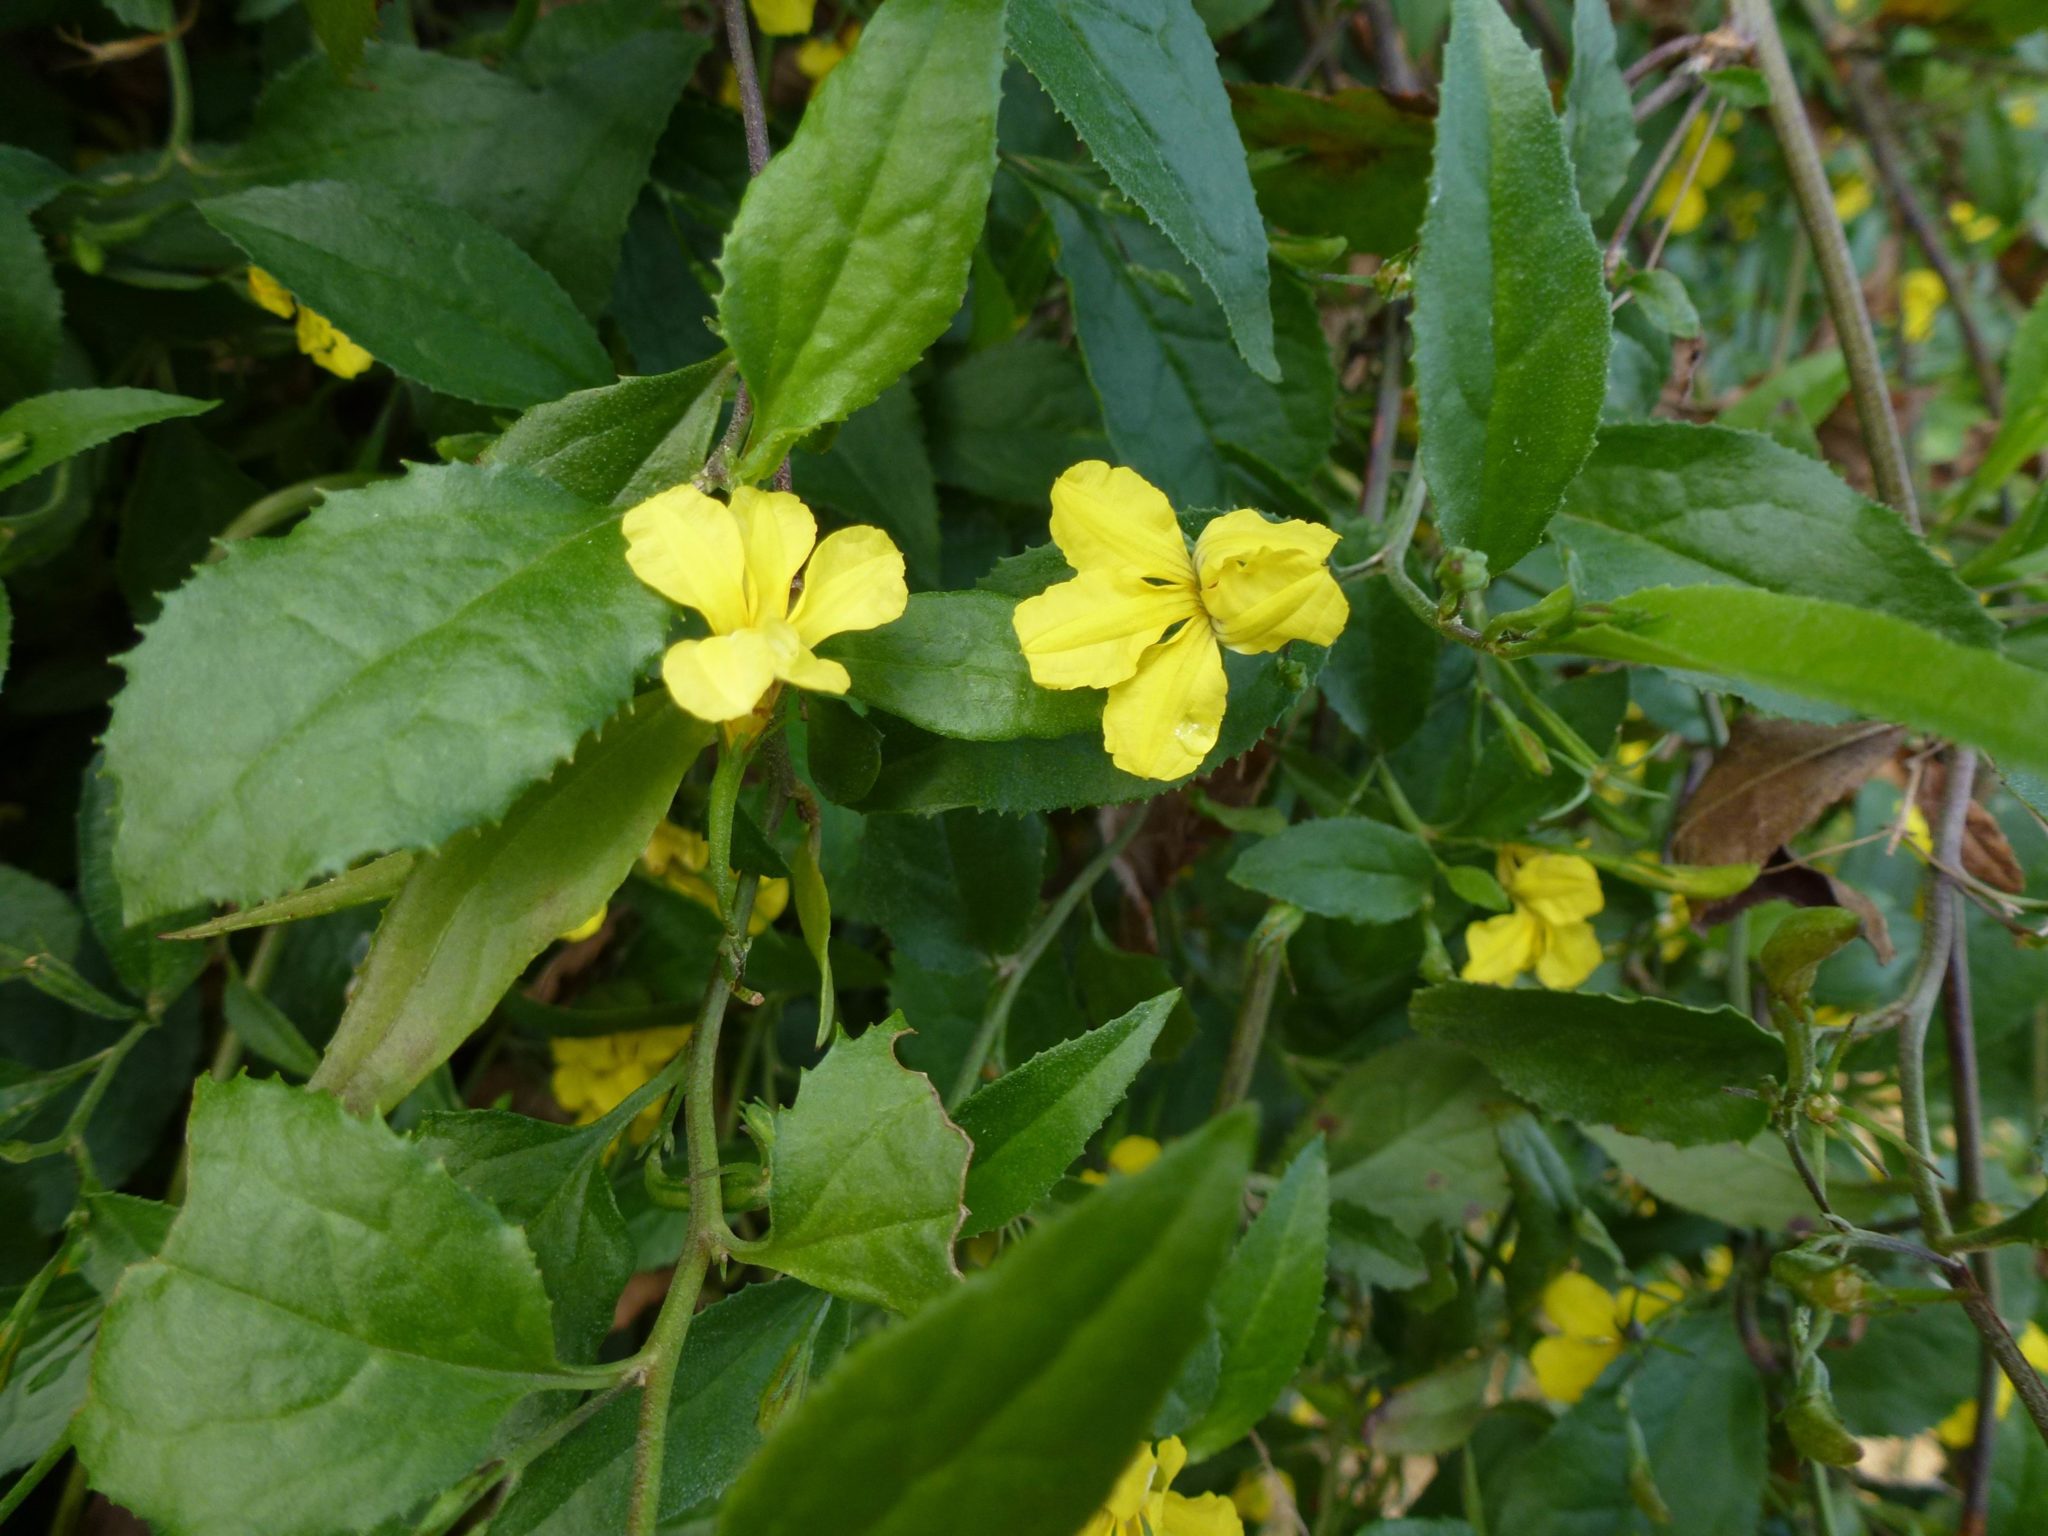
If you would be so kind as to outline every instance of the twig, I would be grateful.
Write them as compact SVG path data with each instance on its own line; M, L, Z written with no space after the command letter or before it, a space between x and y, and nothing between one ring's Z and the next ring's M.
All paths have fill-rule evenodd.
M1650 202L1681 146L1687 131L1706 105L1707 93L1703 90L1697 92L1664 144L1626 208L1611 237L1605 255L1605 269L1611 275L1618 266L1630 234Z
M1974 1035L1974 1012L1966 924L1956 922L1944 990L1946 1041L1951 1071L1951 1098L1956 1141L1957 1187L1966 1220L1974 1225L1980 1220L1976 1208L1984 1198L1981 1089ZM1992 1473L1996 1448L1998 1363L1988 1344L1981 1348L1975 1398L1977 1411L1957 1536L1983 1536L1987 1524ZM1976 1283L1996 1311L2000 1297L1993 1255L1981 1251L1968 1258Z
M1675 59L1689 55L1699 47L1702 41L1700 35L1687 33L1668 40L1650 49L1627 67L1623 73L1624 83L1633 86L1655 69Z
M1247 1094L1264 1040L1279 977L1284 967L1287 942L1305 920L1303 909L1278 901L1267 912L1249 942L1246 959L1246 982L1216 1100L1216 1113L1222 1114L1237 1104Z
M1632 106L1632 119L1639 125L1649 120L1698 83L1690 70L1680 70L1674 72Z
M1363 12L1370 25L1375 63L1382 90L1397 96L1414 96L1422 94L1427 87L1409 54L1390 0L1365 0Z
M1381 365L1370 444L1369 458L1360 501L1361 517L1375 525L1385 520L1401 404L1404 396L1404 343L1403 305L1390 303L1384 311Z
M1843 351L1879 497L1896 510L1917 533L1922 528L1903 445L1867 309L1840 220L1834 212L1831 191L1770 0L1731 0L1733 13L1754 46L1756 60L1770 87L1769 109L1821 276Z
M1725 114L1726 101L1716 101L1712 115L1687 166L1677 190L1676 196L1647 257L1643 270L1652 270L1657 266L1674 228L1687 193L1691 190Z

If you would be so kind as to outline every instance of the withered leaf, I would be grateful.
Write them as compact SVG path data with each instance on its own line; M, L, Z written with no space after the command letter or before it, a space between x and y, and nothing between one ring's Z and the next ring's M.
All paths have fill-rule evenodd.
M2025 874L2006 835L1988 808L1974 799L1968 805L1961 854L1964 871L1996 890L2017 894L2025 890ZM1932 829L1939 825L1946 781L1946 765L1937 760L1925 764L1916 793L1916 801Z
M1734 723L1730 737L1685 807L1672 839L1672 858L1687 864L1771 863L1782 857L1777 852L1833 805L1853 793L1890 759L1904 734L1899 727L1876 723L1825 725L1745 714Z
M1744 892L1698 909L1694 924L1702 929L1723 923L1748 908L1769 901L1785 901L1801 907L1839 906L1853 913L1858 919L1860 932L1882 963L1889 964L1895 955L1884 914L1865 894L1838 878L1807 863L1782 846L1769 855L1764 872Z

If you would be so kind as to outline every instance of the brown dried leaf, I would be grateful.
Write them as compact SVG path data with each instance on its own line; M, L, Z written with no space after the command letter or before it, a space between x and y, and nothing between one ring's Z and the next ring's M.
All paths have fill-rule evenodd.
M1694 922L1701 930L1725 922L1748 908L1769 901L1786 901L1802 907L1831 906L1843 907L1857 916L1861 933L1882 963L1890 963L1895 953L1883 913L1867 896L1838 878L1803 861L1787 849L1779 848L1771 855L1764 873L1743 892L1700 909Z
M1833 726L1745 714L1734 725L1728 745L1722 749L1686 805L1671 842L1674 861L1689 864L1772 863L1779 850L1836 803L1850 795L1890 759L1904 733L1897 727L1872 722Z
M1966 817L1962 850L1962 867L1970 875L1997 890L2019 895L2025 888L2025 874L2008 839L1994 816L1984 805L1972 799ZM1917 802L1931 829L1939 825L1945 790L1945 765L1937 760L1925 764L1916 793Z

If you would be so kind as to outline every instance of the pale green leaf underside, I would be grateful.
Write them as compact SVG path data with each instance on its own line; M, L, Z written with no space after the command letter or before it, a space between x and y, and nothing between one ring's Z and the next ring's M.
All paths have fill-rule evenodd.
M0 459L0 491L23 482L55 464L116 437L163 420L197 415L212 409L219 402L198 400L142 388L60 390L26 399L0 412L0 444L11 444L13 451Z

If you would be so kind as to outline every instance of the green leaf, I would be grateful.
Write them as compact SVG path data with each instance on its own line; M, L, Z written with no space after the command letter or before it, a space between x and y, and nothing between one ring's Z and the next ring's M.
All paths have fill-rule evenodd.
M1059 269L1071 287L1081 349L1102 407L1115 458L1145 474L1180 507L1224 506L1256 499L1224 450L1240 448L1288 479L1305 483L1322 463L1331 441L1336 377L1313 301L1297 281L1281 273L1273 277L1272 305L1283 383L1261 381L1238 356L1220 307L1198 282L1168 241L1139 218L1106 210L1095 184L1066 166L1031 161L1031 186L1054 223ZM1182 292L1144 279L1147 272L1172 274Z
M1731 1226L1779 1229L1816 1219L1813 1203L1776 1133L1765 1133L1742 1145L1724 1143L1686 1147L1632 1136L1597 1124L1583 1130L1616 1165L1662 1201ZM1887 1187L1844 1177L1835 1169L1829 1177L1829 1198L1838 1213L1851 1220L1873 1219L1890 1197Z
M719 1536L922 1536L935 1530L1002 1531L1007 1536L1072 1536L1096 1509L1138 1444L1205 1326L1204 1304L1234 1234L1253 1127L1243 1112L1222 1118L1174 1146L1147 1173L1106 1186L905 1325L885 1331L851 1355L769 1441L724 1501Z
M1575 0L1572 6L1573 58L1565 93L1564 133L1582 205L1589 218L1599 219L1621 189L1638 147L1630 88L1618 64L1616 35L1606 0Z
M92 1350L102 1312L100 1300L74 1281L54 1289L27 1324L10 1359L11 1370L0 1390L0 1475L11 1472L35 1462L64 1435L86 1393Z
M704 464L723 406L730 365L724 355L666 374L624 379L604 387L576 393L525 412L484 455L485 462L529 468L585 500L626 507L690 479Z
M1629 273L1618 286L1635 297L1642 312L1659 329L1671 337L1696 338L1701 334L1700 318L1683 281L1667 269L1659 268Z
M1434 697L1436 662L1442 643L1436 631L1418 620L1385 581L1372 581L1349 588L1350 613L1344 633L1332 647L1319 684L1325 699L1352 731L1388 751L1400 746L1423 725Z
M248 986L239 974L231 974L223 994L222 1009L225 1022L241 1044L253 1053L300 1078L310 1078L318 1068L320 1056L298 1028L275 1004ZM194 950L204 958L204 950Z
M1292 1379L1309 1344L1322 1307L1329 1236L1328 1176L1323 1143L1317 1138L1297 1155L1232 1255L1211 1300L1221 1334L1222 1358L1216 1394L1198 1425L1186 1435L1190 1456L1198 1461L1233 1444L1257 1424Z
M164 934L167 939L190 942L232 932L313 918L367 904L386 901L402 888L419 856L409 851L379 857L298 892Z
M1301 822L1244 850L1230 869L1231 882L1318 914L1356 922L1391 923L1420 909L1435 876L1435 862L1426 846L1406 831L1364 818L1340 817Z
M1582 599L1607 602L1650 587L1726 584L1846 604L1908 620L1965 645L1994 646L2000 629L1967 586L1891 511L1865 499L1825 465L1754 433L1675 423L1654 423L1605 429L1581 474L1568 489L1551 534L1576 556L1582 579L1574 582Z
M1374 88L1350 88L1323 95L1287 87L1233 82L1228 86L1239 131L1260 162L1253 175L1260 206L1278 224L1300 235L1340 235L1352 250L1394 256L1414 245L1424 214L1434 122L1426 104L1401 102Z
M2048 297L2038 298L2013 335L2005 366L2005 411L1993 440L1962 494L1965 504L1996 491L2022 466L2048 445Z
M1496 1142L1493 1109L1503 1098L1501 1089L1471 1055L1431 1041L1414 1038L1371 1056L1345 1074L1324 1098L1314 1119L1327 1140L1331 1197L1386 1217L1412 1237L1434 1222L1460 1227L1474 1211L1500 1208L1509 1193Z
M547 1298L524 1239L485 1203L380 1123L351 1118L336 1100L269 1082L200 1080L191 1119L189 1194L160 1256L129 1271L106 1314L76 1441L95 1487L159 1527L228 1536L326 1536L340 1519L361 1529L401 1514L484 1459L504 1413L536 1388L557 1384Z
M613 1118L589 1127L560 1126L498 1109L429 1114L415 1131L415 1142L464 1188L490 1202L508 1220L524 1230L551 1301L557 1354L564 1360L590 1362L611 1328L615 1304L634 1267L635 1250L606 1172L605 1158L620 1129Z
M853 1039L840 1038L818 1066L802 1074L795 1103L775 1115L773 1141L765 1149L769 1178L769 1232L764 1240L740 1245L743 1258L851 1299L871 1302L907 1314L951 1290L958 1280L951 1247L964 1219L963 1191L970 1148L967 1137L945 1115L933 1085L895 1060L894 1041L905 1031L900 1013Z
M85 773L78 814L78 882L80 899L100 943L123 986L144 1004L145 1011L157 1016L195 981L210 958L203 946L173 942L160 937L155 924L125 925L122 919L122 898L112 867L118 820L114 783L105 773L102 758L96 756Z
M1138 1005L1117 1019L1041 1053L977 1091L962 1104L955 1117L974 1145L964 1198L971 1215L960 1233L964 1238L1000 1227L1024 1214L1065 1173L1128 1090L1181 997L1178 989Z
M315 35L332 64L337 77L346 80L360 66L366 41L377 31L377 0L305 0L305 7Z
M1600 253L1573 184L1571 165L1540 62L1495 0L1454 0L1429 205L1415 275L1416 371L1424 466L1446 541L1485 553L1498 574L1534 548L1567 486L1592 448L1604 393L1611 324Z
M1013 622L1015 600L992 592L917 593L900 619L878 629L838 636L827 642L819 653L844 663L852 680L851 696L943 736L979 741L1058 737L1098 726L1102 697L1097 690L1048 691L1034 683L1019 646Z
M393 370L434 390L490 405L524 407L608 381L613 369L594 331L556 281L512 241L461 209L421 197L331 180L251 190L197 204L204 218L295 295Z
M879 526L892 535L903 552L910 577L922 586L941 586L939 505L917 400L908 382L900 380L871 404L856 412L833 433L829 449L820 453L797 451L791 460L795 491L815 506L829 507L849 521Z
M283 539L242 540L165 601L163 613L124 661L129 675L106 736L108 766L123 791L116 865L131 920L204 899L262 900L375 852L432 846L504 808L620 705L667 630L668 606L629 571L614 514L520 468L445 466L331 497ZM235 658L238 686L232 708L219 707L222 658Z
M226 193L246 186L329 180L406 192L470 213L511 239L553 275L585 314L598 314L610 297L620 242L667 118L708 38L673 27L637 35L557 71L539 89L470 59L371 42L357 77L345 83L324 59L311 55L270 82L242 145L209 162L209 184Z
M1267 276L1268 251L1264 227L1209 35L1192 6L1132 0L1012 0L1008 17L1010 45L1079 134L1112 181L1168 238L1216 296L1240 355L1254 372L1272 382L1280 378Z
M48 468L111 439L163 420L197 415L210 410L218 403L135 388L61 390L23 400L0 412L0 491L23 482Z
M933 467L940 481L992 498L1037 508L1046 506L1052 484L1071 464L1108 457L1111 451L1102 424L1102 413L1078 354L1046 338L1019 338L970 354L938 377L923 396L931 424Z
M866 27L859 46L819 89L791 141L749 185L720 258L719 320L756 404L753 431L737 472L742 480L763 480L799 438L816 426L846 418L898 379L945 329L958 308L983 220L995 163L995 131L1003 53L1002 0L891 0Z
M1484 1359L1454 1360L1400 1386L1370 1415L1368 1432L1375 1446L1394 1456L1443 1455L1463 1445L1484 1413L1490 1363Z
M1716 674L1816 699L1977 745L2019 767L2048 771L2048 676L1974 645L1964 645L1891 615L1836 602L1721 586L1651 588L1615 602L1608 622L1576 631L1547 648Z
M750 1286L709 1306L693 1320L682 1352L665 1432L671 1452L664 1457L659 1519L665 1530L725 1491L758 1449L769 1426L771 1397L783 1382L821 1368L817 1359L845 1333L845 1305L793 1280ZM583 1536L624 1530L638 1425L639 1396L630 1392L605 1408L531 1465L490 1525L496 1536Z
M1470 1050L1509 1088L1556 1115L1605 1124L1681 1146L1747 1140L1762 1129L1767 1116L1763 1102L1728 1092L1757 1087L1765 1076L1783 1070L1783 1047L1734 1008L1696 1009L1660 1000L1570 992L1532 991L1456 983L1424 989L1410 1001L1410 1020L1419 1033Z
M680 780L713 732L655 692L584 742L568 765L520 799L501 822L466 832L418 863L386 911L345 1013L311 1086L336 1093L358 1112L389 1109L440 1064L484 1021L505 991L543 947L599 909L624 880L671 802Z
M10 202L0 202L0 402L11 402L35 394L50 385L60 349L63 305L44 245L25 208Z

